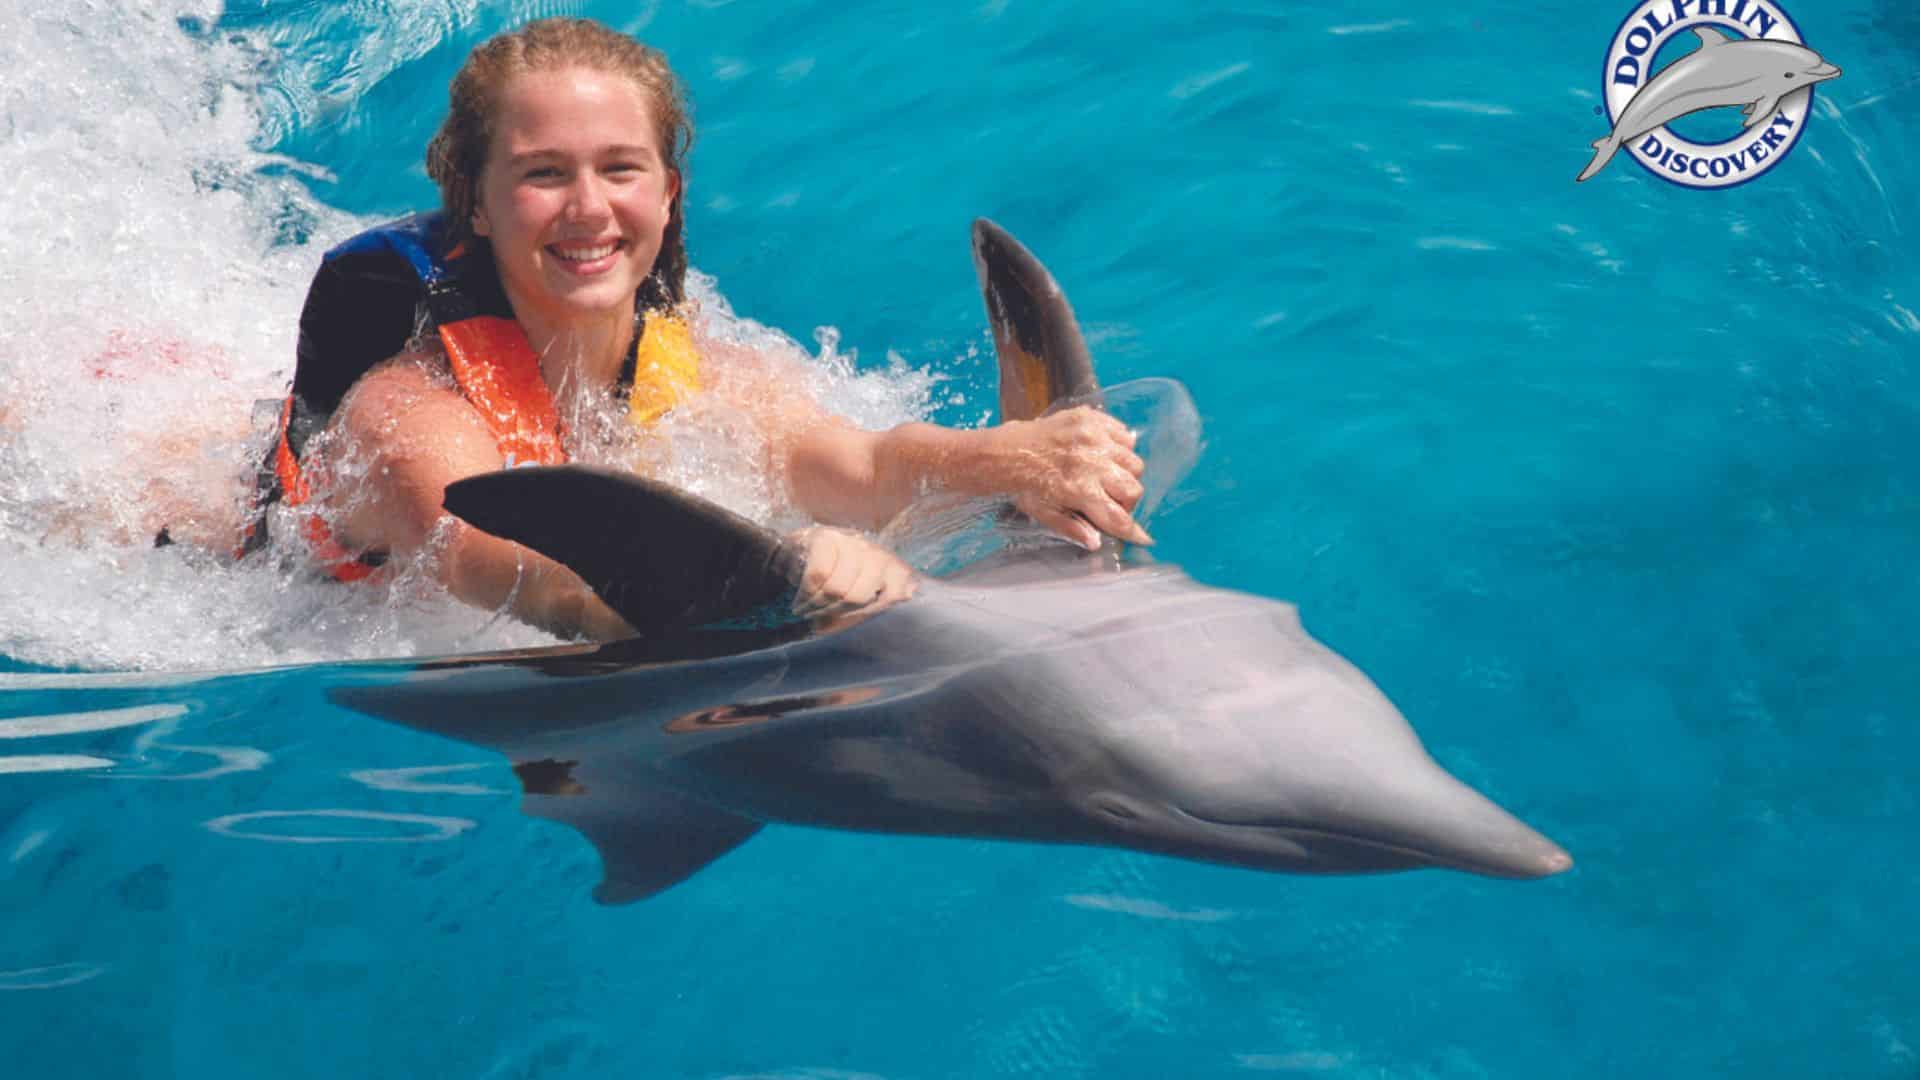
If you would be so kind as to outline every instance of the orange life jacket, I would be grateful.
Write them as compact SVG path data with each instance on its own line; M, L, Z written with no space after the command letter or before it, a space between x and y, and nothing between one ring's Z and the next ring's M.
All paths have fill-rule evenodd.
M507 303L488 259L460 247L446 249L444 220L438 213L413 216L360 234L327 253L303 308L294 384L281 409L278 436L260 475L254 522L242 544L241 555L265 544L264 511L274 501L301 507L325 480L302 471L300 455L306 436L321 429L353 383L375 365L403 351L425 309L447 356L455 381L491 431L508 466L566 462L559 420L537 357ZM699 387L697 355L684 320L650 310L645 316L633 358L629 415L636 424L649 424ZM316 558L334 579L360 581L376 572L384 556L352 553L339 543L320 514L309 513L300 527Z

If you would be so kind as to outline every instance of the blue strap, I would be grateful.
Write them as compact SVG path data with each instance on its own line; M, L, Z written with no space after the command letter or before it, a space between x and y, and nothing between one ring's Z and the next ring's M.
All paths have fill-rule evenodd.
M385 250L399 254L412 266L424 287L438 282L446 272L446 265L434 254L442 249L443 214L438 211L415 214L365 231L341 243L326 253L322 262L346 255L370 253Z

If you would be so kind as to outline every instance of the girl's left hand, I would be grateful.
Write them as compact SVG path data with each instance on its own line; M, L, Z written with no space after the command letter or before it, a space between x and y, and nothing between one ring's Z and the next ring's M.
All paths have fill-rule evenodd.
M857 614L863 618L913 596L917 584L913 570L893 553L856 532L828 527L812 527L789 535L789 541L802 544L806 553L805 565L795 606L796 614L830 622Z

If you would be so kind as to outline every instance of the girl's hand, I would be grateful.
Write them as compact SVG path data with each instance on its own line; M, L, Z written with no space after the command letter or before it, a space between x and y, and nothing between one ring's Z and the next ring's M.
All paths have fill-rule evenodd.
M806 559L795 610L801 615L829 622L857 614L862 619L914 595L916 578L911 568L890 551L855 532L827 527L812 527L789 535L789 541L804 545Z
M1085 405L1030 421L1013 421L989 430L995 444L990 453L1018 507L1044 526L1091 551L1099 548L1102 532L1130 543L1150 546L1152 539L1130 515L1145 491L1140 481L1145 462L1133 451L1137 436L1111 415Z

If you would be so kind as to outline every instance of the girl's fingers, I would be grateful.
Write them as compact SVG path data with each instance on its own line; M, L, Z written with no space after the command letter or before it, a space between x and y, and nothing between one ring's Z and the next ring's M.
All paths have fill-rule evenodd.
M1135 475L1117 467L1109 470L1105 478L1104 488L1107 495L1124 510L1130 514L1138 504L1144 493L1144 487Z
M859 535L834 529L822 528L808 531L808 560L802 576L801 594L795 605L796 614L832 622L852 613L873 610L907 598L914 593L914 571L891 552Z
M1103 488L1090 493L1071 509L1107 534L1128 542L1143 545L1151 545L1152 539L1132 518L1128 510L1110 497Z
M889 605L903 601L911 597L916 592L916 580L913 570L904 562L896 558L890 560L883 577L883 589L878 602L882 605Z
M1097 550L1100 544L1099 532L1084 519L1052 504L1029 499L1023 508L1035 521L1056 534L1087 550Z
M828 587L837 568L839 549L825 529L811 529L802 534L806 547L806 560L802 575L799 592L794 603L794 612L804 615L811 615L830 602Z

